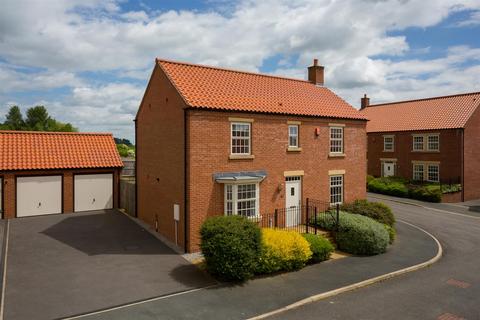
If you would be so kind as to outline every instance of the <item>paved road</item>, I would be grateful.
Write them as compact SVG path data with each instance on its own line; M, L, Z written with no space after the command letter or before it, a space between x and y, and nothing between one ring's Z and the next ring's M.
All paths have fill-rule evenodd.
M480 216L475 212L467 216L449 214L441 210L449 210L465 213L463 208L450 206L439 207L435 206L435 210L383 200L381 201L391 206L397 218L418 225L435 235L440 241L444 250L444 255L442 259L431 267L361 289L315 303L309 304L289 312L276 315L276 319L408 319L480 319Z

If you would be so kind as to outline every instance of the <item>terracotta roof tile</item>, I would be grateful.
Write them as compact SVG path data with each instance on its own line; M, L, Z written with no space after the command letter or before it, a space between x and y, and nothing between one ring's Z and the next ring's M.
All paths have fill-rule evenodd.
M256 112L326 117L365 120L364 116L354 108L327 88L317 86L307 81L253 73L164 60L157 60L158 65L162 68L190 107L221 110Z
M94 168L117 167L122 167L123 165L111 134L93 133L72 133L50 132L0 131L0 170L19 170L52 169Z
M467 122L480 103L480 92L455 95L391 103L372 105L360 111L370 120L367 124L367 132L383 132L406 131L431 130L444 129L464 128Z

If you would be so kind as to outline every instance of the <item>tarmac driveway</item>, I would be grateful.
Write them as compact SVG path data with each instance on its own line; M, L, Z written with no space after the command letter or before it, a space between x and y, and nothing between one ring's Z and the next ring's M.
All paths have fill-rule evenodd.
M9 228L5 290L4 319L52 319L66 317L187 290L214 284L212 280L126 216L114 210L15 219L9 221Z

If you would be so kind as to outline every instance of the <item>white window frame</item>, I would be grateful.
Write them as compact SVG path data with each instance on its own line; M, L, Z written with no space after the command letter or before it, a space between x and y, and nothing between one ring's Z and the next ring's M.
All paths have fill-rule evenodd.
M431 135L427 135L427 144L426 142L427 151L440 151L440 135L438 134L429 134ZM437 138L437 141L433 143L435 143L437 144L437 148L430 148L430 138Z
M250 122L240 122L236 121L238 122L231 122L230 129L230 155L238 156L247 155L251 155L251 147L252 131L252 127ZM234 148L233 139L234 141L233 131L234 125L247 126L248 126L248 131L249 133L248 138L242 137L240 138L236 137L235 139L239 140L242 139L248 140L248 153L234 153L233 146Z
M415 181L424 181L425 179L425 165L421 163L413 163L413 170L412 179ZM417 173L420 173L420 171L422 175L421 179L417 179L416 176ZM417 166L419 168L421 168L421 170L417 170Z
M330 196L330 205L342 204L344 199L344 176L343 174L341 175L330 175L329 178L329 184L330 192L329 190ZM337 185L332 184L332 179L334 179L335 177L335 179L340 178L340 183L341 184ZM340 187L340 192L341 193L333 194L331 189L339 187ZM339 199L334 197L340 197L339 201L334 201Z
M290 124L292 125L288 125L288 146L291 148L298 148L299 146L299 125L295 124ZM292 134L291 129L292 129L294 128L296 129L296 133L294 134ZM294 138L295 140L295 144L291 144L291 139Z
M329 147L330 149L330 154L343 154L344 152L344 127L340 126L330 126L329 129L329 139L330 143ZM340 133L340 137L332 137L333 131L334 131L338 129ZM339 146L341 150L334 150L332 151L333 148L338 148L338 146L334 146L333 143L334 141L339 142L340 142Z
M260 192L259 187L259 183L251 182L252 183L244 182L246 183L232 184L224 184L224 215L238 215L238 203L243 202L255 200L255 215L245 217L249 218L258 218L260 215L259 210ZM238 187L246 185L255 185L255 198L250 198L246 199L238 200ZM231 188L232 194L232 199L228 199L228 189ZM232 211L228 213L228 203L232 203Z
M427 174L426 176L426 180L430 182L439 182L440 180L440 168L439 164L426 164L426 170ZM436 170L437 179L431 179L430 172L430 168L434 168L435 166L437 171Z
M384 152L394 152L395 146L395 136L391 135L385 135L387 136L383 136L384 140ZM391 145L391 149L387 148L387 145ZM388 142L385 140L390 139L391 139L391 142Z
M423 135L413 135L412 140L413 143L412 148L413 151L424 151L425 149L425 136ZM422 146L421 148L417 148L417 143L419 144L420 142L415 142L416 138L421 138L422 140L421 144Z

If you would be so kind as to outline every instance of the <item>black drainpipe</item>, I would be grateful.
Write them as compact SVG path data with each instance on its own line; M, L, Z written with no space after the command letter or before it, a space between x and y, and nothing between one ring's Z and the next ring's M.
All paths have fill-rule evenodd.
M188 110L184 108L184 124L183 122L184 128L184 251L188 253L188 209L189 205L188 204L189 200L188 200L187 169L187 141L188 143L187 134L187 114Z
M135 173L135 217L138 217L138 174L137 165L139 157L138 156L138 151L137 128L138 126L137 119L134 119L135 129L135 163L134 167Z

